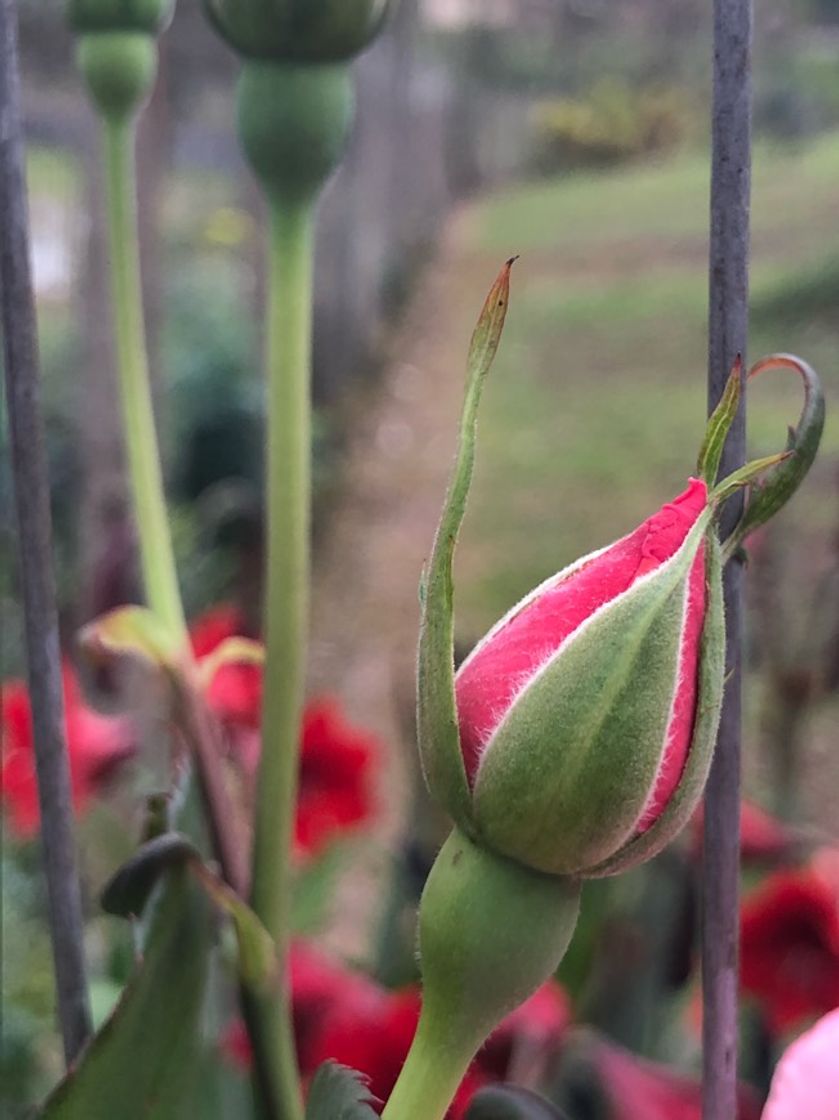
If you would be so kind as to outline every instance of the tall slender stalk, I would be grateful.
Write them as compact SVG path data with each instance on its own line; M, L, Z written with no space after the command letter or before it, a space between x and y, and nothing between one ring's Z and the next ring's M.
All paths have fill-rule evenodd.
M737 1113L737 1046L739 843L741 760L741 668L743 605L743 570L739 558L729 561L723 578L727 631L726 671L727 681L715 758L707 788L704 837L704 891L702 969L703 989L703 1120L730 1120ZM748 281L751 148L751 84L752 0L714 0L714 81L710 269L708 394L710 410L717 404L738 353L745 359L748 327ZM744 398L725 447L720 468L721 477L731 473L745 462L745 402ZM742 497L730 501L720 529L724 538L735 525L742 509Z
M142 308L134 165L135 126L132 116L114 114L105 118L104 129L111 280L123 421L138 531L144 585L150 608L175 635L184 636L186 632L168 521L151 395Z
M252 875L252 905L275 941L280 958L285 961L291 914L291 854L298 780L298 744L303 701L309 595L311 472L311 419L310 384L312 308L313 207L309 201L272 205L267 318L267 540L265 621L266 659L262 725L262 758L257 796ZM284 987L280 997L261 1004L260 1015L277 1062L277 1090L284 1119L303 1116L287 989Z
M41 836L57 994L58 1013L67 1065L76 1058L92 1030L85 969L81 896L73 831L70 779L65 735L55 583L51 564L52 546L48 477L40 396L36 317L31 277L17 51L17 26L13 0L0 0L0 304L13 477L18 529L18 549L23 596L27 662L41 826Z

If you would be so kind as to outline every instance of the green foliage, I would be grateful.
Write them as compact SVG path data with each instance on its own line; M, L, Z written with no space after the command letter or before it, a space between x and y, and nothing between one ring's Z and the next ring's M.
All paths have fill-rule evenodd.
M681 144L695 128L686 93L676 87L634 89L615 80L601 80L585 95L555 99L537 106L533 118L534 140L534 165L541 173L553 173L562 169L581 167L608 167L636 157L667 152Z
M85 1120L97 1116L118 1116L123 1120L146 1120L152 1112L157 1120L183 1120L192 1114L190 1100L201 1043L200 1022L206 981L211 932L208 904L202 890L193 883L184 867L169 871L153 904L143 956L116 1009L85 1050L79 1062L53 1092L38 1115L48 1120Z
M314 1077L309 1092L306 1111L306 1120L375 1120L376 1114L372 1107L373 1099L362 1076L354 1071L333 1062L327 1062L319 1068Z

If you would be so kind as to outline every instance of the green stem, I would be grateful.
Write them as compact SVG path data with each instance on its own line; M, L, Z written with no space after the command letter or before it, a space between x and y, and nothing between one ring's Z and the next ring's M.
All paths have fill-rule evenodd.
M267 534L265 623L266 659L262 725L262 756L258 784L252 874L252 906L274 939L284 968L291 917L292 888L290 867L298 778L300 726L303 701L309 591L311 465L311 419L310 386L312 306L313 208L311 202L272 203L267 328ZM260 1003L260 1017L273 1052L277 1095L283 1120L303 1117L288 995L284 990L281 997Z
M151 396L142 307L134 170L134 124L131 115L113 114L104 119L111 280L123 422L140 547L144 587L151 611L179 638L186 630L169 528Z
M443 1120L473 1057L482 1042L481 1038L467 1044L450 1029L450 1021L445 1016L433 1014L428 1006L424 1006L414 1041L399 1077L382 1115L382 1120Z

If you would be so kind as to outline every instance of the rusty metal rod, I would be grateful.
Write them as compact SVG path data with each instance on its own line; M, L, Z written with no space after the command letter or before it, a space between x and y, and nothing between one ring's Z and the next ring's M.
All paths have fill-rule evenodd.
M743 571L739 558L729 562L723 580L727 624L726 687L716 753L707 789L705 810L702 941L703 1019L703 1120L731 1120L736 1115L739 894L739 827L741 767L741 671L743 608ZM737 355L746 356L748 330L752 77L753 0L714 0L714 37L708 390L709 411L716 405ZM725 476L745 462L745 395L724 451L720 473ZM724 537L738 519L742 497L725 509L721 530Z
M0 0L0 313L2 317L3 353L18 535L19 570L23 597L28 679L32 710L36 767L41 820L41 838L56 981L58 1014L67 1064L76 1057L90 1034L91 1022L85 971L81 898L76 859L65 726L54 575L47 466L40 398L38 344L30 265L28 215L24 169L17 48L17 22L14 0Z

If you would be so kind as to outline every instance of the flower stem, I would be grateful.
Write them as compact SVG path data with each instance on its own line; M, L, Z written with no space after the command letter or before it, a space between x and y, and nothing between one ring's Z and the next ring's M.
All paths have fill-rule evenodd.
M466 1043L449 1028L451 1021L442 1016L433 1014L428 1006L424 1006L412 1047L382 1115L382 1120L443 1120L473 1057L483 1040L479 1037Z
M123 422L140 547L143 581L149 607L176 636L185 636L186 630L165 503L161 466L152 405L142 309L134 168L134 122L130 114L111 114L104 118L104 129L111 280Z
M252 874L252 906L274 939L283 967L290 927L291 887L290 860L298 779L300 724L303 699L309 589L311 465L311 415L310 390L313 242L313 205L307 201L280 204L272 201L267 326L267 540L265 621L266 659L262 725L262 756L258 784ZM274 1054L278 1095L284 1120L303 1116L287 989L280 996L260 1003L260 1015Z

